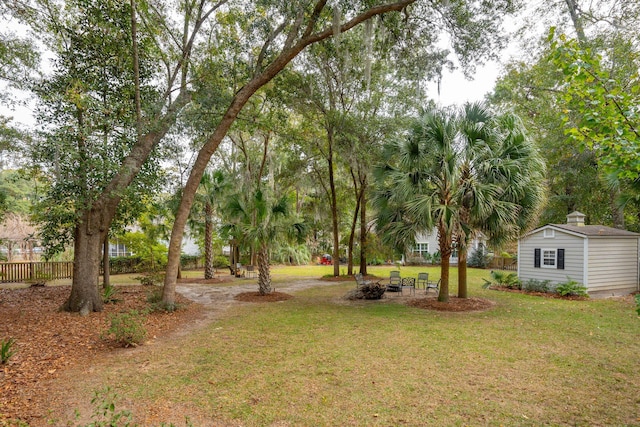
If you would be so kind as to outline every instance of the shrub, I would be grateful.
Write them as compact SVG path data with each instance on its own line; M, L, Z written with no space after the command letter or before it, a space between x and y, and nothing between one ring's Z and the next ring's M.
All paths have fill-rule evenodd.
M199 255L191 255L181 254L180 260L180 264L181 268L186 270L189 269L197 269L202 262L203 261L201 261L203 257Z
M551 292L550 280L543 280L529 279L521 284L521 289L530 292Z
M635 296L636 306L636 311L639 316L640 316L640 294L636 294Z
M145 319L144 315L136 310L130 310L129 312L116 314L111 316L110 319L111 324L109 329L104 333L103 338L112 336L114 340L125 347L136 346L142 343L146 337L146 330L144 326Z
M579 283L569 278L567 282L559 284L556 286L555 290L559 295L563 296L567 296L572 295L579 296L588 297L588 293L586 292L586 288Z
M119 293L119 289L112 285L109 285L103 288L102 299L105 304L114 303L121 301L115 297Z
M136 280L140 281L141 284L145 286L152 286L158 284L162 284L165 275L161 272L148 272L140 276L135 277Z
M491 276L493 280L490 281L486 279L482 279L485 281L484 288L494 285L508 288L509 289L521 289L521 284L516 273L507 273L500 271L491 271Z
M467 265L470 267L481 268L487 268L490 262L490 257L488 253L485 248L482 246L472 252L467 261Z
M214 257L213 264L214 268L220 269L227 268L229 265L229 258L223 255L218 255Z
M14 348L16 341L14 338L9 338L5 340L5 339L0 340L0 364L6 364L9 360L15 353L15 349Z

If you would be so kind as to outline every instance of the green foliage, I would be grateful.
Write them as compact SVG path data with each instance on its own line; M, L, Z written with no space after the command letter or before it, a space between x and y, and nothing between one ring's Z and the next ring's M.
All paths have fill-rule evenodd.
M198 255L193 255L181 254L180 260L180 264L183 269L195 269L199 265L201 260L202 260L202 256Z
M583 286L575 280L568 278L568 281L560 284L556 285L555 290L559 295L564 296L577 296L588 297L587 288Z
M467 262L468 267L482 268L486 268L490 264L491 258L488 252L484 247L485 246L481 246L469 255Z
M9 360L15 353L16 351L14 348L16 341L14 338L4 339L0 340L0 364L6 364Z
M120 301L120 300L116 298L117 294L119 293L119 289L117 288L113 285L109 285L105 287L104 286L102 293L102 299L105 304L114 303L116 303Z
M521 283L521 289L525 291L532 292L542 292L546 293L551 291L551 282L548 280L544 280L530 279Z
M145 320L145 315L135 310L130 310L129 312L110 315L110 327L102 336L103 338L112 338L117 342L125 347L136 346L144 342L146 337Z
M115 274L132 273L140 271L141 266L143 266L143 261L142 257L138 256L123 256L121 257L113 257L109 259L109 265L111 274Z
M140 276L136 276L135 279L139 281L141 285L148 286L152 286L161 284L164 280L164 272L148 272Z
M607 59L595 52L592 48L562 34L556 38L553 28L548 37L551 47L550 58L554 65L563 72L565 79L564 95L566 133L575 141L585 147L596 150L601 166L617 175L619 179L636 179L640 173L640 163L638 159L637 142L640 137L640 116L636 108L640 101L640 88L637 65L631 65L630 74L621 69L616 75L604 66ZM632 42L620 42L615 48L626 51L627 61L635 55ZM615 52L611 49L608 59L615 59L620 52Z
M636 307L636 311L639 316L640 316L640 294L636 294L635 297Z
M487 288L494 285L496 286L505 287L509 289L521 289L521 283L516 273L508 273L501 271L491 271L490 275L492 280L482 279L485 281L484 288Z
M167 262L167 248L164 244L158 243L158 235L141 232L128 232L119 238L119 242L124 244L141 259L141 264L137 269L144 271L155 271L163 268Z
M217 255L216 257L215 255L213 262L213 266L218 269L220 269L225 268L229 266L229 259L227 256L221 255Z

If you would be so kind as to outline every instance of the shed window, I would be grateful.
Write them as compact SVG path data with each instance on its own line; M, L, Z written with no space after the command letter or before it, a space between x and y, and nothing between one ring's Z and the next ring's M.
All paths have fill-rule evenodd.
M545 229L544 232L544 238L554 238L555 236L555 230L551 229Z
M565 249L546 249L534 248L534 268L551 268L564 269Z
M556 268L556 261L557 253L555 249L543 249L542 252L542 267L545 268Z

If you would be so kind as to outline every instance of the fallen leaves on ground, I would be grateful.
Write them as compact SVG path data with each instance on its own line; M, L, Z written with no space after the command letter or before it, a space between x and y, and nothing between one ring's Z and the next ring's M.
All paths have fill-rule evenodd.
M101 335L108 329L111 315L135 310L142 311L151 307L146 298L154 287L136 286L119 286L116 298L120 301L114 304L104 304L104 311L86 316L65 312L59 309L70 293L70 286L42 287L33 287L21 289L0 289L0 340L15 339L15 353L6 364L0 366L0 427L12 419L19 419L29 423L43 420L54 396L49 391L49 380L57 378L64 369L86 365L100 355L119 348L118 344L110 340L101 339ZM181 325L199 319L202 314L202 307L176 294L180 309L174 312L152 312L146 316L147 339L152 340L173 332Z

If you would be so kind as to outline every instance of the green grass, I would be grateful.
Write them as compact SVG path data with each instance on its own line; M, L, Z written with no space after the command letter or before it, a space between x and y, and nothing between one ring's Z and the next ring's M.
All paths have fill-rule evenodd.
M126 358L100 373L104 386L116 387L120 396L138 402L139 407L153 408L158 402L171 402L192 411L193 417L215 421L216 425L277 426L515 425L522 426L557 425L640 425L640 322L631 301L610 300L566 301L481 289L481 277L488 277L488 271L471 269L469 273L471 296L487 298L497 302L491 311L464 314L427 311L402 305L390 298L380 301L348 303L341 298L352 287L352 283L331 284L297 293L293 299L281 303L247 304L232 308L207 328L167 344L163 349ZM288 268L274 268L274 280L291 280L295 277L321 276L328 267ZM403 276L425 271L439 278L439 269L401 267ZM388 278L389 267L372 267L369 272ZM455 290L455 269L452 276L452 294Z

